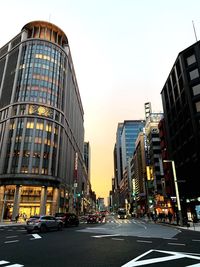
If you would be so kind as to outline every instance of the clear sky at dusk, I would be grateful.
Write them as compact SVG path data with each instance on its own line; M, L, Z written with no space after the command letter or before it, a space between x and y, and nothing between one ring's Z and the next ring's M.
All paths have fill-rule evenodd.
M35 0L1 1L0 32L0 47L20 32L22 27L27 23L34 20L42 20L49 21L62 29L68 38L84 110L85 141L89 141L91 146L91 176L92 188L96 193L98 197L107 197L111 188L111 180L113 176L113 152L116 135L117 124L125 120L138 119L144 119L144 102L151 102L153 111L162 111L162 107L160 93L178 53L195 42L195 38L192 21L194 21L197 35L200 39L200 0L91 0Z

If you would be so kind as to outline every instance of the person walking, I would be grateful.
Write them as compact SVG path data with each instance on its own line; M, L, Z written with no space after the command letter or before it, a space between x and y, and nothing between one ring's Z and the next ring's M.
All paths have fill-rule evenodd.
M17 224L19 218L19 214L18 213L15 217L15 220Z

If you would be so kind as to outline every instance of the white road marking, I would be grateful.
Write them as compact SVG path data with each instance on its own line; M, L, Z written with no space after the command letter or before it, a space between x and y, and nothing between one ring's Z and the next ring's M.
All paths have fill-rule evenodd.
M2 265L10 262L2 260L0 261L0 265Z
M177 238L164 238L162 239L169 240L177 240Z
M196 263L198 264L188 265L185 267L200 267L200 263Z
M152 241L141 240L137 240L137 242L146 243L152 243Z
M183 258L195 259L200 261L200 257L189 255L187 253L177 252L168 251L156 250L150 250L132 260L120 267L129 267L142 266L154 263L163 262L167 261L180 259ZM140 259L148 254L155 251L155 252L159 252L163 254L167 254L171 256L167 256L155 258L144 260L140 260ZM199 267L196 263L196 266L195 265L191 265L191 266Z
M108 228L98 227L88 227L85 229L95 229L95 230L97 229L100 230L98 229L103 230Z
M25 265L17 264L11 264L13 265L8 265L8 267L23 267Z
M115 236L119 236L119 234L114 234L112 235L101 235L93 236L91 237L98 238L110 237Z
M187 244L179 243L167 243L170 245L174 245L185 246Z
M34 238L29 239L32 240L43 238L39 235L37 234L32 234L32 235Z
M192 241L196 242L200 242L200 240L194 240L196 239L192 240Z
M151 236L142 235L144 236L140 235L136 236L138 237L145 238L151 238Z
M12 267L22 267L25 265L17 264L10 264L12 265L7 265L5 266ZM0 261L0 265L9 264L10 262L2 260Z
M118 238L112 238L112 240L115 240L124 241L124 239Z
M142 224L145 222L139 221L141 222L137 222L134 220L131 221L138 226L143 227L144 227L145 230L148 228L144 225Z
M19 242L19 240L14 240L10 241L6 241L3 243L12 243Z

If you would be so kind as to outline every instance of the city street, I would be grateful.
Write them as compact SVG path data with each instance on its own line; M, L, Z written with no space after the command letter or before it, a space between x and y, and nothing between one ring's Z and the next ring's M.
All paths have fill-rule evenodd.
M117 267L146 266L177 266L199 266L200 262L200 251L199 247L200 241L200 232L182 229L178 229L173 226L167 226L144 221L137 219L128 219L120 220L109 215L106 219L106 223L92 224L81 223L79 227L73 227L65 228L61 231L54 231L42 234L36 232L28 235L22 224L17 225L3 226L0 227L0 265L4 267L9 266L17 267L24 266L52 266L89 267Z

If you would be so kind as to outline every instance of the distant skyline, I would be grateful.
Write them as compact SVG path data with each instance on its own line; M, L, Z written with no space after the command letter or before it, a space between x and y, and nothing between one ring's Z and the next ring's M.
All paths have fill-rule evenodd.
M12 38L19 33L24 25L33 20L42 20L49 21L63 30L68 38L84 110L85 141L89 141L91 148L91 174L92 190L96 192L97 197L108 197L111 186L111 180L114 174L113 165L113 151L116 138L117 124L125 120L144 119L144 102L151 102L153 111L162 111L162 106L160 93L177 56L179 52L196 42L192 21L194 22L198 41L200 34L200 20L199 16L200 4L199 0L169 0L165 1L155 0L61 0L54 1L50 0L38 1L12 0L1 2L0 33L0 48Z

